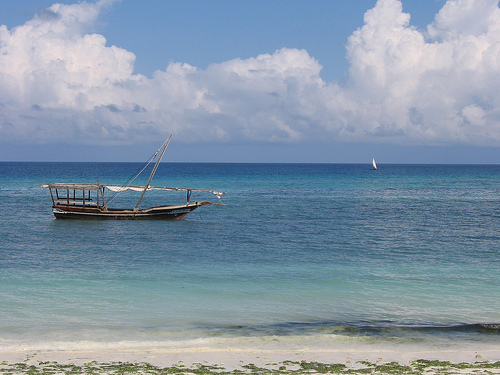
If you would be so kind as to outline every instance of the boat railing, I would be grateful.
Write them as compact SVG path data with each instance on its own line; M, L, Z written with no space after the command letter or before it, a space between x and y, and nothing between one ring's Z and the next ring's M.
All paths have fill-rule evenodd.
M73 199L73 198L66 199L68 198L55 198L53 202L55 204L53 205L74 206L93 206L97 207L98 203L95 201L87 199L77 198Z

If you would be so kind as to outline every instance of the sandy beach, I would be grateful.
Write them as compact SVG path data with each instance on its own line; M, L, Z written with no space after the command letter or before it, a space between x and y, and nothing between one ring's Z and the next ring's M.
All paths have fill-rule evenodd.
M52 368L54 364L79 366L81 373L91 372L88 367L101 366L105 368L105 364L114 364L118 367L102 369L97 373L112 373L125 364L136 364L135 370L129 369L140 373L141 365L146 363L152 366L150 374L165 368L194 369L202 366L215 372L244 370L249 368L298 373L307 372L326 372L313 369L319 364L330 366L339 364L338 368L354 373L371 367L381 369L389 364L396 364L408 369L417 367L436 373L435 368L447 368L448 374L456 370L460 373L483 373L500 373L500 345L492 346L479 345L441 350L425 350L421 347L368 345L349 348L346 344L336 347L314 346L304 347L299 344L281 343L276 339L248 343L236 346L228 342L207 346L202 342L179 345L160 343L151 343L147 346L134 342L96 345L81 343L77 345L65 343L51 344L51 348L44 348L40 345L18 350L12 348L0 349L0 360L4 372L24 374L29 368L42 370Z

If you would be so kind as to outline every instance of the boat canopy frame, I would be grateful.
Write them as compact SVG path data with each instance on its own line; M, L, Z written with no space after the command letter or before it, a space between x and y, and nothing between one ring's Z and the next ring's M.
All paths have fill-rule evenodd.
M50 184L42 184L41 187L48 188L50 192L51 197L54 207L63 205L66 206L76 206L100 208L106 209L105 193L104 195L105 186L98 184L86 184L64 183L54 183ZM90 194L95 191L95 195Z

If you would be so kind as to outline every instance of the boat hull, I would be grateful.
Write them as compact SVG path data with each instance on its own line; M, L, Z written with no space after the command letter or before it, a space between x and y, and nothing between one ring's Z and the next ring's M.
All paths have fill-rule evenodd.
M212 203L210 202L194 202L183 205L167 206L159 206L141 210L119 209L113 209L105 210L101 208L97 208L57 205L53 207L54 216L58 219L74 219L97 220L174 220L181 219L200 206Z

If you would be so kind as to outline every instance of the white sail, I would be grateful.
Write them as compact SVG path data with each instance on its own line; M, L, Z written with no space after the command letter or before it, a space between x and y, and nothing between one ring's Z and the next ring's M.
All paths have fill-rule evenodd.
M377 165L374 158L372 160L373 170L377 170L377 168L378 170Z

